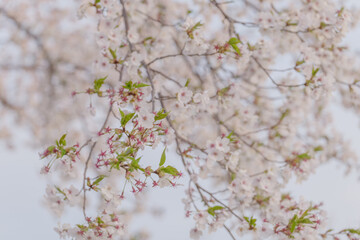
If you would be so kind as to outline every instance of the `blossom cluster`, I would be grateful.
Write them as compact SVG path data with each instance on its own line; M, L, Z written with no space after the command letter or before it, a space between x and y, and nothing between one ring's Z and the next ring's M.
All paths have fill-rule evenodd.
M161 187L177 187L179 178L184 177L189 182L183 199L185 216L194 220L194 226L189 234L192 239L201 239L205 232L211 233L223 227L234 240L248 234L260 239L360 239L360 231L355 226L335 232L328 229L323 204L295 198L284 190L290 179L295 178L300 182L308 178L319 166L333 160L338 161L350 169L359 167L356 156L332 121L331 107L337 103L359 114L359 71L356 66L357 59L342 41L349 30L353 28L358 13L331 0L310 0L293 2L284 0L228 1L206 0L177 1L167 0L147 1L141 0L83 0L76 14L89 25L72 34L80 38L90 33L94 42L73 48L77 51L52 50L51 43L39 42L40 37L46 38L50 33L39 33L39 38L5 9L0 11L26 34L32 36L43 51L42 61L47 65L52 80L50 96L59 96L65 91L72 92L72 99L60 108L45 107L44 118L73 119L63 130L68 131L39 155L46 163L41 171L57 182L46 189L46 203L60 217L67 206L80 209L85 219L76 225L60 224L56 230L62 239L129 239L128 224L129 212L123 210L124 201L133 196L138 197L146 188ZM66 73L68 65L76 72L84 71L87 75L77 76L74 85ZM180 167L166 157L170 149L176 149ZM162 154L156 159L150 159L144 152L162 148ZM52 130L57 121L49 121L48 128ZM96 198L100 203L94 208L91 203ZM7 100L0 98L2 105L6 106ZM36 99L34 107L42 100ZM44 79L34 77L41 83Z

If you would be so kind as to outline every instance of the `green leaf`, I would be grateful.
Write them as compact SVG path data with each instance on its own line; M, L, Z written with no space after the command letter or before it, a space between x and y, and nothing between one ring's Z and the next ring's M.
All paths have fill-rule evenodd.
M135 150L131 147L128 147L125 151L118 155L116 158L119 161L115 161L111 162L111 168L116 168L114 169L120 170L120 163L124 162L128 159L132 160L132 161L136 160L134 161L140 162L138 161L142 158L140 157L135 160L134 158L130 156L134 151ZM136 169L136 163L134 162L135 165L133 166L132 167Z
M95 91L99 91L105 80L106 80L107 76L105 76L105 77L94 80L94 89Z
M292 20L288 20L287 22L286 20L286 26L297 26L298 24L299 23L293 22L290 21Z
M239 48L238 49L237 45L231 45L235 51L239 56L243 56L242 55Z
M231 136L235 133L234 132L233 130L228 136L225 137L231 141L229 142L232 142L236 140Z
M324 22L321 22L319 28L322 29L323 29L329 25Z
M125 151L126 152L124 152L120 155L124 156L128 156L134 152L134 149L132 147L128 147Z
M143 41L143 45L146 46L147 45L147 41L149 41L151 45L155 40L156 39L150 36L148 37L146 37Z
M316 152L324 150L323 149L323 147L322 146L318 146L314 148L315 153Z
M139 162L140 158L136 159L133 159L131 163L131 167L136 170L140 169L141 168L139 164Z
M98 186L97 185L107 176L103 175L99 175L95 181L94 181L92 185Z
M163 108L162 110L158 111L156 115L154 116L154 120L156 121L161 120L167 117L169 113L170 112L166 112L166 114Z
M302 159L311 159L311 156L307 153L302 153L304 154L297 155L297 158Z
M50 145L47 149L47 151L51 153L55 150L55 146L53 144L51 147Z
M230 90L230 86L226 86L228 87L225 87L219 90L218 93L219 96L223 96Z
M280 124L282 122L285 117L289 115L290 111L289 109L286 109L282 114L279 120Z
M298 221L299 223L308 224L313 224L313 223L310 219L306 218L307 219L301 219Z
M297 66L301 65L305 63L305 60L300 60L302 61L298 60L300 61L296 61L296 66Z
M162 153L160 161L159 166L161 166L165 163L166 159L166 153L165 155L166 146Z
M208 210L207 210L210 215L215 216L215 211L224 209L224 207L220 206L216 206L212 207L209 207Z
M128 114L123 117L122 116L121 122L121 124L124 128L128 122L132 119L135 114L136 113L130 113Z
M312 77L315 77L318 72L320 69L318 68L315 69L313 66L312 71Z
M241 43L243 43L240 40L234 37L232 38L228 41L228 43L235 51L239 56L242 56L241 52L240 51L240 50L236 44Z
M117 156L116 158L120 164L121 161L122 162L126 161L126 158L121 154Z
M236 173L231 173L231 182L235 180L236 176Z
M202 25L200 21L196 23L192 28L187 30L187 34L190 39L194 39L194 37L193 32L200 27L204 25L203 24Z
M231 45L240 43L242 42L238 39L234 37L232 38L227 42Z
M65 192L62 191L59 187L55 186L56 190L63 195L64 195L65 199L68 197L66 195Z
M131 91L133 88L133 84L131 80L124 83L126 84L122 87Z
M247 44L249 52L250 51L255 51L256 50L256 46L251 45L249 42Z
M117 58L116 54L116 50L114 50L109 47L108 49L110 52L114 60L118 59Z
M114 168L118 170L120 170L120 163L126 160L125 159L125 158L119 156L117 157L118 161L113 161L110 163L111 165L110 171L113 167Z
M351 232L349 233L360 235L360 229L346 229L342 231Z
M257 226L256 225L256 219L255 219L252 217L251 216L250 225L253 227Z
M188 78L185 84L185 87L188 87L189 83L190 83L190 79Z
M252 217L251 218L244 216L244 218L247 222L249 225L249 230L255 230L256 224L257 219L256 219Z
M66 134L62 135L62 136L59 141L59 145L66 146L66 140L65 139L67 134Z
M104 221L100 218L102 217L97 217L96 220L99 225L102 224L104 224Z
M119 108L119 111L121 115L122 120L125 116L124 112Z
M305 210L303 214L301 215L300 219L302 219L309 215L309 211L310 213L313 209L314 208L310 207L309 208Z
M81 230L85 232L88 230L88 227L85 226L80 224L76 224L77 227Z
M67 154L67 152L64 148L60 147L61 157L62 157Z
M202 25L200 21L198 22L193 26L191 30L193 31L197 29L202 26L203 26L203 23Z
M291 219L289 223L290 227L290 232L293 233L295 229L298 224L298 216L295 214L292 219Z
M143 83L137 83L133 84L133 87L136 88L140 88L150 86L150 85Z
M171 166L167 166L167 167L161 169L161 171L162 171L171 175L176 176L179 174L178 170L175 168Z

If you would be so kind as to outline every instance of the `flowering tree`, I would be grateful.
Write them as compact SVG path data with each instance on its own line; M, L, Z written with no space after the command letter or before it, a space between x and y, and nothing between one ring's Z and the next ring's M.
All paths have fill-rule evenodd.
M31 3L7 1L0 9L0 16L8 27L1 66L6 74L0 78L0 97L1 109L11 121L14 117L30 127L38 142L49 145L40 155L44 162L43 174L50 175L45 198L51 210L60 217L66 206L81 210L84 220L75 225L61 224L56 229L62 239L129 239L128 220L136 211L124 211L123 205L132 195L139 196L146 189L161 187L176 186L179 181L189 182L184 198L185 216L196 220L190 234L191 239L200 239L203 233L225 228L230 239L239 239L250 232L257 239L360 239L360 230L355 228L332 231L326 227L326 219L320 203L294 199L284 188L292 176L302 182L318 167L331 160L339 161L349 168L359 167L356 157L331 122L331 107L336 101L355 112L360 110L357 57L342 43L342 39L355 22L356 13L331 0L278 1L274 0L238 1L194 0L184 1L164 0L86 0L79 6L38 0ZM162 154L155 159L146 153L156 148L161 148ZM11 134L4 125L0 133L6 139ZM178 159L168 159L169 152L177 152ZM73 20L75 7L81 20ZM15 85L8 82L8 75L17 80Z

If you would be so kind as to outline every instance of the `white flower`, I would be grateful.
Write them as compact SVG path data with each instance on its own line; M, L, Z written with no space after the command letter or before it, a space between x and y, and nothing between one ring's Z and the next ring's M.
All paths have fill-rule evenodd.
M130 29L128 33L128 37L129 41L133 43L138 41L139 40L139 36L137 32L135 30L131 29Z
M222 138L218 137L215 142L216 148L218 150L225 153L229 151L230 149L229 145L230 141L228 138Z
M161 188L170 186L171 184L170 179L169 181L168 177L164 176L165 177L161 177L158 182L159 187L161 187Z
M80 6L77 12L77 15L79 19L81 19L85 17L85 14L87 10L91 5L90 5L88 0L85 0Z
M199 105L197 105L197 106L199 110L206 110L207 106L210 101L210 99L207 91L202 92L204 93L198 93L194 94L193 98L193 102Z
M57 232L59 235L61 240L62 239L66 239L68 235L68 232L71 227L69 224L61 224L63 225L58 224L58 225L59 226L54 228L55 232Z
M207 220L208 214L209 216L208 212L202 211L201 212L197 212L194 216L194 220L196 221L197 225L197 229L199 230L201 230L199 229L204 230L208 222Z
M201 235L202 235L202 231L198 230L200 229L195 228L191 230L190 233L190 238L197 240L200 239Z
M213 167L215 164L217 160L217 158L213 155L209 155L206 161L206 165L208 169L214 168Z
M177 94L177 98L179 102L185 105L186 104L190 102L192 98L193 94L193 92L186 87L184 87L179 90Z
M236 169L238 163L240 158L240 151L238 150L234 152L233 152L229 159L227 166L232 169Z
M102 188L101 187L100 191L102 195L106 201L111 201L114 197L113 192L112 194L111 187L109 186L107 186Z
M133 52L130 57L130 61L132 65L137 66L139 66L141 61L143 60L143 55L137 52Z
M195 23L192 18L190 18L188 17L182 26L185 31L188 30L195 25Z
M61 216L64 210L64 200L63 202L64 196L60 197L62 196L57 195L58 190L55 187L48 185L46 189L46 193L45 200L46 204L55 215L59 217Z
M153 127L154 117L155 116L154 114L142 109L139 113L138 120L140 125L145 128L151 128Z
M276 16L278 15L274 14L273 14L269 12L260 12L258 15L258 24L263 28L270 28L279 26L280 28L280 24L281 24L279 20Z
M201 96L202 98L202 94L201 93L198 93L194 94L194 95L193 99L194 103L200 103L202 100Z
M73 206L77 204L75 203L78 203L77 193L80 191L77 189L72 185L71 184L70 188L64 189L64 193L66 194L66 197L69 202L70 206Z

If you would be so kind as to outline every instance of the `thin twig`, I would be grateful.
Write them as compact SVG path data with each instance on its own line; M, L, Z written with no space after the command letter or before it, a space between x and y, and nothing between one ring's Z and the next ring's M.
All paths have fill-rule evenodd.
M305 85L305 83L299 84L290 85L278 83L274 80L268 71L263 66L258 60L256 57L252 56L251 57L256 63L264 72L268 77L271 81L272 83L279 87L300 87Z
M170 24L164 23L164 22L149 15L137 9L136 11L145 16L149 19L162 25L163 26L170 27L174 27L178 24Z
M152 77L150 73L148 65L144 62L146 61L141 61L141 63L144 67L148 76L149 82L150 80L151 87L151 91L152 97L151 101L152 105L152 112L154 112L155 108L155 88L154 86Z
M97 141L95 141L92 145L87 159L85 163L84 173L83 174L83 184L82 188L83 192L83 204L82 208L84 217L86 219L86 198L86 177L89 163L91 159L92 153L94 149L97 144ZM104 129L109 119L110 114L112 109L112 105L110 105L109 109L106 116L105 120L102 126L99 131L100 132Z
M123 0L119 0L122 6L122 13L125 25L125 28L126 38L130 48L130 51L133 52L134 50L133 46L128 36L129 30L129 25L127 13L124 2Z
M235 236L234 236L229 228L228 228L224 223L223 226L229 234L233 240L236 240Z
M179 87L183 87L181 84L174 79L168 76L162 72L161 72L158 70L156 70L152 68L150 68L151 72L152 70L153 72L158 74L171 81L178 85Z

